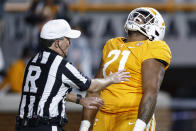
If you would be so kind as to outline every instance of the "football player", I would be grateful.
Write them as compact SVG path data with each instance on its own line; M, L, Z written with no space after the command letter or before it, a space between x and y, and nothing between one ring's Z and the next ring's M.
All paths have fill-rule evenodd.
M121 82L119 83L110 85L98 94L87 93L87 96L95 96L99 95L104 101L104 105L98 111L94 110L88 110L84 108L83 115L83 121L81 122L80 131L87 131L92 124L93 131L154 131L156 123L154 113L158 94L163 78L164 78L165 70L169 67L171 59L171 52L169 47L163 39L165 32L165 23L162 17L158 11L152 8L142 7L141 8L137 8L130 12L124 27L128 35L126 38L122 37L119 37L108 40L104 47L102 56L102 60L96 77L100 78L108 76L112 72L116 72L124 69L128 72L130 72L130 81Z

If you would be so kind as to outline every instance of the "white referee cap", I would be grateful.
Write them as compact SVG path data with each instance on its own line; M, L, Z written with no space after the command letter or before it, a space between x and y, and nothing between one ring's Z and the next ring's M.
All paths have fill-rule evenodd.
M71 38L78 38L81 34L82 33L78 30L75 30L71 29L70 25L69 24L66 20L62 19L54 19L56 20L51 20L44 24L44 26L42 28L40 35L41 38L46 39L55 39L64 37Z

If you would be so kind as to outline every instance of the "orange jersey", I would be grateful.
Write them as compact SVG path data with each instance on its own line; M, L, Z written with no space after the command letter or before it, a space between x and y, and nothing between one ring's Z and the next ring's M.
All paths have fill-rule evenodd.
M142 73L141 75L142 62L146 60L146 59L150 59L153 58L162 60L168 63L167 69L170 63L171 57L171 53L170 49L167 44L163 41L151 41L147 40L143 41L130 42L124 43L122 37L116 37L118 38L111 39L106 43L103 50L103 54L102 58L103 62L103 73L104 77L108 76L111 72L117 72L117 71L125 69L126 71L130 72L130 76L131 76L129 81L123 82L117 84L113 84L109 86L104 90L101 93L101 97L104 101L104 105L100 110L105 112L112 113L118 113L126 111L133 111L137 112L139 107L139 105L142 95Z
M24 60L20 59L14 63L9 69L8 72L1 85L0 84L0 89L4 87L5 85L10 84L11 91L17 93L21 93L22 91L23 75L24 77L25 64Z

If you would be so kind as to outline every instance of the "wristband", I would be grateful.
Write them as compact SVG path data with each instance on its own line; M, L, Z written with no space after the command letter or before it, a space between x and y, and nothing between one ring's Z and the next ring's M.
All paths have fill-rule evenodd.
M76 103L79 104L82 97L80 94L77 94L77 96Z
M90 126L90 122L88 120L84 120L81 122L80 129L79 131L88 131L88 130Z
M137 119L134 127L133 131L144 131L146 127L146 123L143 121L139 119Z

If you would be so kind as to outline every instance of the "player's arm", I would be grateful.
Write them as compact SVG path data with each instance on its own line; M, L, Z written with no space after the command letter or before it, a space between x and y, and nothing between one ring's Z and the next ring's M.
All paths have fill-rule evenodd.
M84 107L83 110L82 115L82 119L83 121L81 122L80 131L88 131L88 129L90 126L91 124L91 128L89 129L92 129L92 127L96 114L98 110L99 109L94 110L90 109L88 109ZM103 74L102 72L103 66L102 62L103 64L102 60L98 69L98 71L95 77L96 78L103 78ZM86 97L98 97L100 96L100 92L92 93L87 91Z
M165 66L162 62L158 61L155 59L146 59L142 64L142 82L143 94L139 107L138 118L137 120L134 128L133 131L143 131L150 120L154 112L157 100L158 93L163 79L164 77L165 70Z

